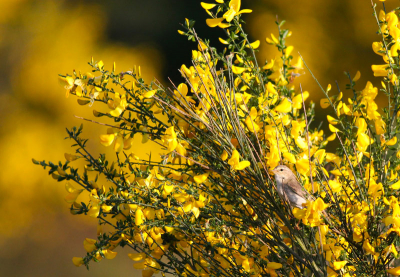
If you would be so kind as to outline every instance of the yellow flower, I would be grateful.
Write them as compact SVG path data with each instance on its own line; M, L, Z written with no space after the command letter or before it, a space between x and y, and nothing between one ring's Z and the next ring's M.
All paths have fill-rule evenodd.
M388 64L384 64L382 65L372 65L371 67L375 77L386 77L388 75L389 69L390 68Z
M209 173L204 173L206 174L198 175L193 177L194 181L198 184L204 183L207 179L209 175Z
M303 100L304 98L304 102L309 96L309 92L305 91L304 93L303 91L303 95L302 97L301 93L297 95L292 99L293 107L295 109L301 109L302 107Z
M310 168L309 159L307 158L303 158L296 161L296 168L299 173L303 175L308 175L309 173Z
M362 133L358 135L356 145L357 145L357 149L362 152L365 152L370 144L374 142L374 139L370 138L367 134L363 133Z
M73 203L75 202L77 198L83 190L84 189L77 189L73 187L70 183L66 183L65 187L68 193L69 193L65 198L66 202L69 203Z
M96 245L95 247L96 240L94 239L86 238L83 243L85 251L89 253L97 249Z
M228 22L232 21L235 16L240 14L243 13L250 13L253 11L249 9L245 9L240 11L241 1L242 0L231 0L229 3L229 9L223 16L224 19Z
M114 135L116 134L107 134L105 135L100 135L100 143L105 146L110 146L113 142L116 136Z
M257 109L254 107L252 107L250 113L250 114L245 120L245 122L248 128L251 132L258 132L260 128L259 128L258 124L254 121L256 119L257 115Z
M337 261L333 262L334 271L335 270L339 270L343 268L347 263L347 261Z
M386 145L391 146L395 145L397 142L397 138L395 135L393 138L386 142Z
M290 101L286 98L284 98L279 104L279 105L275 107L275 111L277 112L286 113L290 112L292 108L292 105Z
M67 77L59 77L59 81L62 86L66 89L66 97L68 97L70 92L73 91L76 86L74 83L74 79L70 76L65 76Z
M170 152L174 151L178 144L176 134L174 130L174 126L170 126L165 132L164 137L164 145L168 146L167 147L167 150Z
M72 260L73 264L78 267L84 264L84 262L83 258L79 257L73 257Z
M228 160L228 164L231 165L232 170L242 170L251 165L249 161L243 161L239 162L239 158L240 156L238 151L237 150L233 150L232 155L232 157Z
M107 260L108 259L110 260L115 258L117 254L117 252L114 252L108 249L104 249L106 250L102 250L103 253Z
M319 198L314 201L308 202L307 203L307 209L295 209L293 210L294 216L298 219L302 219L302 220L305 225L309 225L312 227L321 225L323 223L320 216L320 215L324 209L325 210L329 205L324 203L324 201L320 198Z
M320 104L321 108L325 109L326 108L330 106L330 103L328 98L324 98L320 100Z
M273 45L275 44L279 44L279 40L275 37L273 33L271 33L271 35L272 41L270 38L266 38L266 42L269 44Z
M375 253L375 249L369 242L367 238L365 241L364 239L363 247L364 251L365 249L367 253L370 254L374 255Z

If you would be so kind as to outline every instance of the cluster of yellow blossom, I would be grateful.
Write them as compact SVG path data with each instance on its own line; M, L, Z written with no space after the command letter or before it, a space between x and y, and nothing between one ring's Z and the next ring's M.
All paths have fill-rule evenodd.
M88 255L84 258L73 258L76 265L87 264L91 259L114 258L116 246L127 246L138 252L129 255L137 269L142 269L143 276L151 276L160 271L182 276L277 275L353 276L368 265L373 265L365 272L373 274L384 271L397 254L393 234L400 235L400 211L395 192L400 186L386 150L397 143L396 133L388 123L388 117L381 114L375 101L378 91L369 81L363 91L355 91L354 84L361 77L358 72L351 82L354 96L345 103L342 92L335 96L329 96L330 84L326 90L326 97L320 101L322 108L332 107L333 113L326 117L332 134L326 137L321 129L310 129L308 112L313 113L313 107L306 111L304 104L310 93L297 90L294 81L303 65L300 59L295 62L291 53L294 47L284 45L289 32L280 28L278 36L273 35L265 41L281 50L281 55L259 67L253 52L260 46L259 40L250 44L241 27L240 14L252 11L240 10L241 0L233 0L228 3L218 0L216 4L201 3L212 18L206 21L210 27L218 26L226 30L227 38L219 40L231 51L227 55L219 53L205 41L198 38L191 26L190 21L186 20L187 32L179 32L197 39L198 49L192 51L192 66L182 65L180 71L185 81L169 91L156 81L146 85L138 70L118 73L106 70L102 62L90 62L99 76L76 74L62 77L68 93L78 96L82 105L98 100L109 108L107 112L94 112L94 116L108 116L116 123L99 139L104 146L114 145L118 161L110 164L103 155L96 159L87 152L79 130L68 132L77 145L77 155L66 154L67 164L50 165L53 177L58 180L72 180L84 187L79 190L67 183L67 199L73 213L99 218L100 225L109 224L114 230L106 235L100 228L98 240L86 239L84 245ZM382 36L392 41L388 44L373 43L373 50L384 57L386 66L372 66L376 76L384 76L388 86L397 86L397 78L392 66L396 61L399 32L397 15L393 12L386 14L380 12ZM303 209L290 209L276 192L270 171L283 162L295 172L310 196ZM143 160L130 151L136 133L142 134L142 143L152 141L164 147L157 160ZM67 163L82 157L88 164L81 175ZM326 144L337 137L341 147L336 153L326 152ZM84 189L90 194L88 204L78 203L77 199ZM104 176L109 184L104 186L98 175ZM293 226L298 219L303 223L300 229ZM388 269L394 275L399 269ZM91 178L90 171L99 174ZM389 44L391 52L385 50Z

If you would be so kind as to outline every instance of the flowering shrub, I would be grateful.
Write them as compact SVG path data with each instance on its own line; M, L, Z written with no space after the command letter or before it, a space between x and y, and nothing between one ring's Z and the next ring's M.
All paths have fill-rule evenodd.
M87 147L87 139L82 138L82 126L67 131L73 143L75 154L65 154L66 162L34 162L50 169L49 173L58 181L68 181L66 201L71 204L71 214L83 214L99 219L98 239L85 239L84 246L87 256L73 259L76 266L116 257L116 247L130 247L133 251L129 256L146 277L159 272L184 276L374 276L400 275L400 267L393 267L400 241L400 208L397 195L400 184L397 172L400 168L397 140L397 120L399 111L398 52L400 37L397 11L375 13L382 41L373 43L373 51L383 57L385 64L372 66L375 76L382 77L380 92L388 97L388 106L381 111L375 102L378 91L369 81L361 92L355 89L355 83L360 77L359 71L345 88L354 93L346 102L340 90L334 95L330 85L321 91L326 95L320 102L321 108L329 108L327 119L331 133L327 134L310 124L315 116L314 104L304 107L309 94L296 84L301 71L305 71L301 57L293 58L293 46L285 45L290 32L283 28L283 22L277 22L278 32L265 40L280 50L280 56L259 64L255 55L261 41L250 42L242 27L241 14L252 12L241 8L240 0L224 1L216 0L216 4L201 3L211 18L206 20L208 26L223 28L226 37L218 39L227 47L220 53L207 40L198 37L190 20L186 20L182 34L197 43L197 50L192 50L192 64L181 66L182 83L166 88L157 79L147 84L141 76L140 68L125 72L117 72L115 65L109 69L102 61L89 63L93 73L77 73L60 77L69 95L77 96L79 104L91 107L94 102L105 104L107 112L92 110L95 117L109 118L113 123L100 138L101 144L113 147L117 156L110 159L104 155L94 156ZM283 163L291 168L310 195L303 209L291 208L284 199L279 198L271 170ZM134 135L142 137L142 143L156 143L160 150L145 160L135 156ZM340 146L334 153L326 151L326 145L336 139ZM82 159L86 164L83 168L73 167L73 160ZM88 201L76 201L83 191L89 192ZM108 225L110 231L103 232L102 225Z

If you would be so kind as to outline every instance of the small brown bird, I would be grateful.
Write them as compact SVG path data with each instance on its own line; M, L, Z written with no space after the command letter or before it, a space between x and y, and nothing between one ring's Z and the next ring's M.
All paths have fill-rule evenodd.
M300 209L305 208L301 205L307 202L308 194L302 186L301 186L293 172L285 165L280 165L271 171L275 173L275 178L277 185L277 189L278 193L281 198L289 203L292 207L296 207Z

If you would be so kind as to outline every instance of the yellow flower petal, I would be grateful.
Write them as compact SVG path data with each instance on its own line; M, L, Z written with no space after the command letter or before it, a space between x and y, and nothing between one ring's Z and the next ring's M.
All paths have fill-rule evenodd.
M244 10L240 10L237 14L247 13L251 13L253 11L250 9L242 9Z
M166 183L163 187L164 191L166 194L170 194L174 189L174 185L170 184L172 185L167 185Z
M100 208L97 204L97 206L92 206L88 212L88 214L90 217L97 218L100 212Z
M230 167L234 170L242 170L249 166L250 164L250 162L246 161L239 162L239 158L240 158L239 152L235 149L236 150L233 150L231 158L228 160L228 164L232 166Z
M121 152L124 146L124 142L122 137L121 136L117 136L117 140L116 138L114 146L114 151L118 153L119 152Z
M366 252L373 255L374 253L375 255L375 250L373 246L370 244L368 240L365 240L363 244L363 249L367 251Z
M352 81L355 82L359 80L361 76L360 70L359 72L358 70L355 76Z
M340 130L333 126L334 125L329 124L329 128L331 132L335 133L336 132L340 132Z
M205 174L198 175L193 177L194 181L198 184L204 183L207 180L209 173L205 173Z
M113 206L111 206L103 204L104 205L101 205L102 212L110 212L112 210Z
M400 180L390 186L391 188L395 190L400 189Z
M333 134L328 137L327 136L327 141L332 141L336 138L336 134L334 132Z
M301 159L296 161L296 168L299 173L303 175L308 175L310 167L309 160L307 158L303 158Z
M294 46L288 46L285 51L285 56L288 58L293 50L294 48Z
M118 252L114 252L108 249L107 250L103 250L103 254L105 255L106 259L114 259L116 257L117 253Z
M197 218L198 218L200 214L200 209L197 207L192 207L191 212L192 210L192 212L196 219Z
M246 69L247 68L239 67L232 65L232 72L235 74L239 74L243 73Z
M274 269L274 270L282 268L282 264L280 263L272 262L268 262L267 264L267 268L270 269Z
M213 4L202 2L201 3L201 7L202 5L203 9L208 10L213 8L217 5L215 4Z
M225 161L228 157L228 153L224 150L220 157L222 161Z
M338 120L333 117L329 115L327 115L327 119L330 124L334 125L338 124Z
M133 267L136 269L145 269L146 267L146 263L144 262L140 262L142 263L137 263L133 264Z
M271 33L271 37L273 41L275 44L279 44L279 42L277 38L275 37L273 33Z
M266 64L266 65L262 67L265 71L266 70L273 68L274 64L274 60L272 59L271 61Z
M115 138L115 134L107 134L103 135L100 135L100 143L105 146L110 146L114 140Z
M76 159L80 158L80 156L66 153L64 155L66 160L71 162L72 161L76 160Z
M150 98L154 96L157 91L156 88L155 90L151 90L144 93L143 96L145 98Z
M135 224L136 226L140 226L144 221L143 219L144 215L142 209L138 208L137 208L135 212Z
M268 37L265 39L268 44L273 45L275 44L275 42L269 38Z
M301 93L297 95L292 99L293 107L295 109L301 109L302 107L303 100L304 98L304 102L309 96L309 92L305 91L305 93L304 91L302 96Z
M347 261L337 261L333 262L334 271L335 270L339 270L343 268L347 263Z
M250 167L250 162L248 161L243 161L239 163L235 168L237 170L242 170L248 167L249 165Z
M114 117L119 117L121 114L125 109L124 107L119 106L117 107L113 110L109 112L110 115Z
M96 67L101 70L102 69L104 68L104 63L101 59L99 62L95 64Z
M248 45L246 45L247 48L251 48L250 47L254 49L256 49L260 46L260 42L261 41L257 40L256 41L250 44L250 46Z
M395 135L393 138L386 142L386 145L391 146L395 145L397 142L397 138Z
M395 276L399 276L400 274L400 266L386 270L387 273Z
M314 209L318 211L322 211L328 207L329 205L324 203L324 202L321 198L317 198L314 202L313 205Z
M296 207L295 207L292 212L293 212L294 217L297 219L303 219L305 217L307 210L305 209L300 209Z
M221 43L226 45L230 43L229 42L225 40L224 40L221 38L219 38L219 40Z
M88 238L86 238L83 243L85 251L89 253L97 249L96 245L95 247L96 240Z
M130 259L132 259L134 261L138 261L142 260L146 258L146 254L144 253L133 253L135 254L129 253L128 255Z
M314 157L315 158L318 160L319 164L323 164L322 163L326 155L325 149L319 149L319 150L315 152Z
M291 163L295 164L296 163L296 159L294 155L292 153L286 152L284 154L283 152L283 157L288 161Z
M225 18L212 18L210 19L206 19L206 23L208 26L213 28L214 27L218 26L224 19Z
M229 23L224 23L222 22L218 24L218 27L223 28L227 28L231 26Z
M73 189L75 190L71 192L65 197L65 201L68 203L74 203L80 194L83 190L84 189Z
M249 259L245 259L242 263L242 265L243 269L247 272L250 272L251 267L250 264Z
M377 77L386 77L388 75L389 69L390 68L388 64L384 64L382 65L372 65L371 68L374 73L374 76Z

